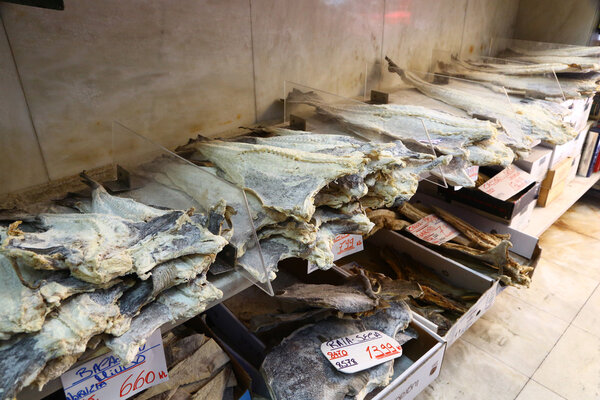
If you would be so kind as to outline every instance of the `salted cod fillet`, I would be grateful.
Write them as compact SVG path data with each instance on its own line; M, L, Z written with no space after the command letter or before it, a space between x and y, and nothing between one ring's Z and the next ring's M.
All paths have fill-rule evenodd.
M380 311L375 315L357 320L341 320L331 318L313 325L309 325L299 329L286 338L267 355L261 367L261 371L267 383L273 399L280 400L292 399L297 400L328 399L335 400L362 399L375 388L387 385L390 381L393 374L394 361L389 361L367 370L351 374L345 374L336 370L319 350L322 342L368 330L377 330L393 337L400 331L406 329L412 318L411 311L404 302L395 302L387 309ZM290 353L294 355L295 361L290 363Z
M566 56L561 56L547 55L545 56L519 56L511 57L508 59L524 62L529 62L537 64L557 64L561 63L567 65L572 68L578 68L580 72L600 71L600 65L597 58L588 57Z
M460 117L418 106L392 104L372 105L355 102L343 104L328 104L317 94L313 92L304 93L295 89L288 95L287 102L292 103L299 103L314 106L318 112L328 117L334 118L351 131L360 135L367 134L385 135L405 142L428 143L430 137L435 148L443 154L454 155L466 155L465 148L479 141L494 138L497 134L496 130L490 122ZM423 123L427 129L429 139L423 128Z
M343 156L326 155L264 145L257 145L235 142L216 141L194 143L194 149L216 165L222 171L225 178L240 187L255 194L265 206L302 221L309 221L315 211L314 198L317 192L330 182L343 176L359 172L366 161L362 154L358 152Z
M134 359L139 347L144 344L149 336L162 325L169 322L193 317L205 310L209 303L221 299L224 293L206 280L204 276L200 276L190 282L176 286L160 294L155 301L143 308L139 314L132 320L128 331L121 336L108 339L104 343L125 363L129 363Z
M489 88L499 93L504 93L504 88L510 94L546 99L553 99L562 100L563 96L568 99L577 99L583 96L589 96L594 94L598 90L598 85L594 79L587 80L583 79L560 78L558 83L554 77L546 76L515 76L499 73L472 70L465 66L465 62L457 58L454 63L442 65L442 69L445 73L462 78L477 81Z
M498 94L488 96L476 91L468 90L474 84L454 83L443 86L426 82L413 73L401 70L389 59L389 71L398 73L406 82L413 85L419 90L427 95L462 109L473 115L485 115L499 120L506 131L505 135L500 136L501 141L518 151L528 151L537 139L553 144L563 144L572 139L576 136L576 131L545 107L534 104L510 103L501 99Z
M487 71L497 73L501 73L509 75L537 75L553 73L580 73L593 72L590 70L582 70L578 65L569 65L562 62L544 63L538 64L534 63L530 64L516 63L499 63L479 62L470 60L466 60L466 67L470 69L481 71Z
M90 283L103 284L117 277L134 272L143 279L147 278L152 268L162 262L190 254L217 254L227 242L224 238L212 234L200 223L201 215L191 215L183 211L172 211L166 214L152 219L146 223L138 223L118 217L105 214L46 214L33 217L28 223L37 228L35 232L24 232L14 228L2 246L1 252L11 258L37 269L60 270L69 269L74 277Z
M356 151L362 152L367 160L364 168L361 172L344 176L334 181L317 193L315 200L316 206L325 205L338 208L347 203L358 199L366 207L375 208L386 207L411 197L416 190L419 179L419 174L433 170L437 167L450 163L451 156L436 157L432 155L408 149L399 139L388 143L372 142L365 142L349 136L316 133L305 131L295 131L283 128L263 128L264 131L279 136L267 138L252 138L253 142L279 147L295 149L325 154L348 155Z
M6 399L12 398L24 387L31 384L49 361L56 358L84 352L90 338L101 333L113 323L114 319L119 317L118 299L126 288L126 284L119 284L111 288L78 295L71 298L60 307L56 316L45 322L40 332L33 334L16 337L0 345L0 364L4 365L4 372L0 377L0 395Z
M573 46L557 48L533 49L528 49L515 45L510 45L508 49L518 54L533 56L540 56L579 57L589 57L596 56L600 57L600 46Z

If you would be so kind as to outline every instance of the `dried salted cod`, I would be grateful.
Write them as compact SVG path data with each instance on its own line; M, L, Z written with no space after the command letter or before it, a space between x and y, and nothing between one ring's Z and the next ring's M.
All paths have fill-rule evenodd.
M0 255L0 299L2 306L0 310L0 339L7 339L12 333L27 332L33 332L41 329L46 315L49 311L45 303L42 295L37 290L24 286L13 268L10 260L2 255Z
M384 135L407 142L428 143L430 138L434 145L442 154L457 155L465 155L464 148L479 141L490 139L496 136L496 130L490 122L458 117L453 115L419 106L391 104L381 105L371 105L355 102L328 104L317 94L313 92L303 93L295 88L288 96L287 101L291 103L299 103L306 104L316 107L318 112L339 121L350 130L360 135ZM427 134L423 128L423 123L427 129Z
M0 363L5 364L4 372L0 377L0 393L3 398L13 398L19 390L33 382L49 360L83 353L91 337L101 333L113 323L114 319L119 317L119 310L116 303L126 287L123 283L108 289L74 296L59 309L57 315L46 322L39 333L16 337L0 345Z
M497 139L492 139L488 140L482 141L466 148L469 154L468 161L474 165L479 166L499 165L500 166L506 167L512 163L515 157L515 153L506 145Z
M508 49L513 52L519 54L533 56L546 56L569 57L589 57L596 56L600 57L600 47L596 46L570 46L555 48L528 49L518 45L510 45Z
M480 82L483 85L499 93L504 93L504 90L511 94L544 99L555 99L562 100L563 96L568 99L574 99L581 98L582 95L588 96L594 93L598 87L595 80L573 79L560 77L560 85L553 76L522 76L482 71L471 70L463 60L455 60L455 62L450 64L443 64L442 69L445 73L462 78Z
M237 185L257 195L263 205L302 221L309 221L315 211L314 198L318 191L337 178L358 172L363 168L366 161L363 155L358 152L344 156L329 155L282 148L272 146L214 141L212 142L197 142L194 147L222 170L226 178Z
M138 223L118 217L105 214L47 214L34 217L27 223L34 228L36 232L23 232L14 226L4 243L2 251L8 257L37 269L59 270L68 268L76 278L92 283L103 284L119 276L134 272L143 278L147 278L153 267L162 262L190 254L217 254L227 243L224 238L212 234L201 224L203 215L190 215L183 211L172 211L144 223Z
M561 62L524 64L523 62L518 63L511 63L509 58L506 63L495 63L466 60L464 66L467 68L479 71L485 71L510 75L538 75L552 73L579 73L592 72L589 70L582 70L578 65L571 65Z
M560 64L560 63L570 66L568 67L579 69L580 72L600 71L600 63L598 62L598 58L587 57L567 56L569 57L550 55L540 55L538 56L519 56L511 57L508 59L524 62L529 62L537 64Z
M336 370L319 350L322 342L357 333L366 330L378 330L393 337L400 331L406 329L411 319L411 311L404 302L391 303L391 308L380 311L375 315L357 320L341 320L333 318L299 329L286 338L267 355L261 367L273 399L328 399L335 400L362 399L375 388L387 385L390 381L393 374L393 360L370 369L352 374L345 374ZM307 371L311 370L311 374L298 374L298 366ZM297 359L293 364L289 362L289 354L294 354Z
M246 193L250 216L247 211L243 192L238 188L216 176L216 169L208 167L198 167L187 163L179 162L170 159L162 158L147 164L137 172L177 192L184 194L192 201L198 203L202 209L210 210L218 203L223 201L236 212L230 217L234 235L228 241L236 248L239 257L244 252L253 235L254 226L258 230L264 226L285 220L288 217L273 210L265 209L258 198L253 193Z
M533 103L510 103L500 95L492 92L486 93L476 88L477 85L464 82L452 82L446 85L434 84L425 81L415 74L401 69L387 58L389 65L389 71L398 73L407 83L414 85L422 93L456 107L463 109L471 115L480 115L499 120L507 134L500 135L499 139L508 146L518 151L528 151L537 139L554 144L563 144L576 136L574 129L544 107Z
M139 314L131 322L129 330L120 336L109 339L105 343L120 359L127 363L133 360L139 346L143 345L151 334L162 325L169 322L192 317L204 311L211 302L217 300L223 296L222 292L209 282L207 282L204 276L200 276L188 283L176 286L160 294L155 301L143 308Z

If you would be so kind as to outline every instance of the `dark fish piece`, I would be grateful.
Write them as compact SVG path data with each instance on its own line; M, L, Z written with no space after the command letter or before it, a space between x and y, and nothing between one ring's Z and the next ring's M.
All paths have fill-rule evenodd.
M392 337L407 327L411 319L411 311L404 302L391 303L390 308L380 311L374 315L360 320L342 320L333 318L301 328L285 339L267 355L261 367L273 399L279 400L338 399L362 399L376 387L387 385L393 374L393 361L386 362L370 369L352 374L345 374L336 370L319 350L322 342L357 333L366 330L378 330ZM290 354L294 354L294 359L290 360ZM299 369L304 373L298 373Z

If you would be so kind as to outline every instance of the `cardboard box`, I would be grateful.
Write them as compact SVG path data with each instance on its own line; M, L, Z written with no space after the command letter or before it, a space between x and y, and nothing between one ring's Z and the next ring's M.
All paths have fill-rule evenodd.
M526 172L528 172L537 183L543 180L550 166L550 162L552 157L552 149L539 145L533 148L527 157L515 161L514 164Z
M378 245L393 248L399 252L405 253L434 271L446 281L454 286L463 288L475 293L481 293L480 297L470 309L457 320L443 337L450 346L476 321L493 305L497 291L496 287L497 283L491 278L473 270L422 245L416 241L395 232L387 230L380 230L365 243L373 242ZM430 322L429 328L437 332L437 326ZM353 257L349 256L345 260Z
M416 320L409 325L419 333L418 339L407 342L403 347L403 356L395 360L394 365L394 374L391 382L384 388L375 391L366 398L373 400L412 400L436 379L440 373L447 345L441 338ZM412 362L409 360L417 360ZM408 364L408 368L404 367Z
M546 143L542 143L541 146L552 149L552 156L550 162L549 169L553 169L558 164L566 158L572 155L573 152L576 147L576 142L574 138L573 140L561 145L551 145Z
M533 182L512 198L508 200L500 200L482 191L475 188L465 188L455 191L450 188L439 187L438 191L442 197L449 201L453 202L462 203L474 209L490 218L510 224L511 220L527 208L531 202L534 202L538 195L540 184L536 182ZM483 172L492 177L499 172L490 168L481 168Z
M567 181L566 178L554 184L550 187L542 187L540 193L537 203L537 205L541 207L545 207L562 194L566 186Z
M446 348L446 342L432 331L415 320L408 325L418 332L418 338L403 344L403 355L394 361L394 374L393 379L389 385L370 394L369 398L374 400L389 399L394 399L410 400L414 398L438 376L440 372ZM225 305L221 303L206 312L208 324L213 331L221 334L236 331L237 335L229 335L227 344L236 355L244 354L248 346L254 347L253 353L266 347L258 338L248 330ZM271 398L268 393L264 394L266 384L257 369L266 354L263 354L261 359L252 361L248 360L253 365L249 374L252 378L252 389L266 398Z
M593 123L589 122L583 127L585 128L581 130L578 135L575 139L575 143L571 154L570 157L576 158L579 155L581 155L583 146L584 145L587 134Z
M579 164L581 158L581 154L578 154L577 156L573 158L573 161L570 168L569 173L566 179L568 185L576 176Z
M557 165L553 168L548 171L546 177L542 182L541 187L547 190L551 189L555 186L564 183L571 169L573 160L570 156L562 161ZM540 195L541 198L541 192Z
M510 227L519 230L525 230L529 223L537 202L534 198L527 207L521 212L511 219L510 223L507 225Z
M538 257L538 238L534 237L500 222L486 217L474 212L460 203L450 203L439 198L424 194L418 193L411 198L411 203L422 203L425 205L433 205L441 208L466 221L477 229L490 233L510 234L513 247L509 248L511 252L530 260L535 264Z

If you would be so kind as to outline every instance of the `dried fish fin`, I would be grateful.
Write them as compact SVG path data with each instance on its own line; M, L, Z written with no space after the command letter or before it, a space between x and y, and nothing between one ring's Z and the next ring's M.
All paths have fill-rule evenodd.
M458 218L444 210L436 206L432 206L436 214L446 222L454 227L464 235L479 246L486 249L498 246L505 237L499 237L492 234L488 234L477 229L463 220Z
M444 248L457 251L467 256L491 265L497 268L505 267L509 261L509 256L508 249L513 245L509 242L503 239L497 246L483 250L473 248L455 243L446 242L440 246Z
M441 307L447 310L455 311L461 313L465 313L469 309L461 304L453 300L442 295L431 288L427 286L422 285L423 295L422 299L427 302L432 303Z
M276 295L278 299L304 304L308 306L317 308L334 309L346 314L356 313L370 311L378 306L378 301L368 296L364 291L348 286L338 286L326 284L310 284L296 283Z
M408 218L411 222L416 222L427 216L428 214L422 211L413 205L409 203L405 202L398 208L398 212Z

